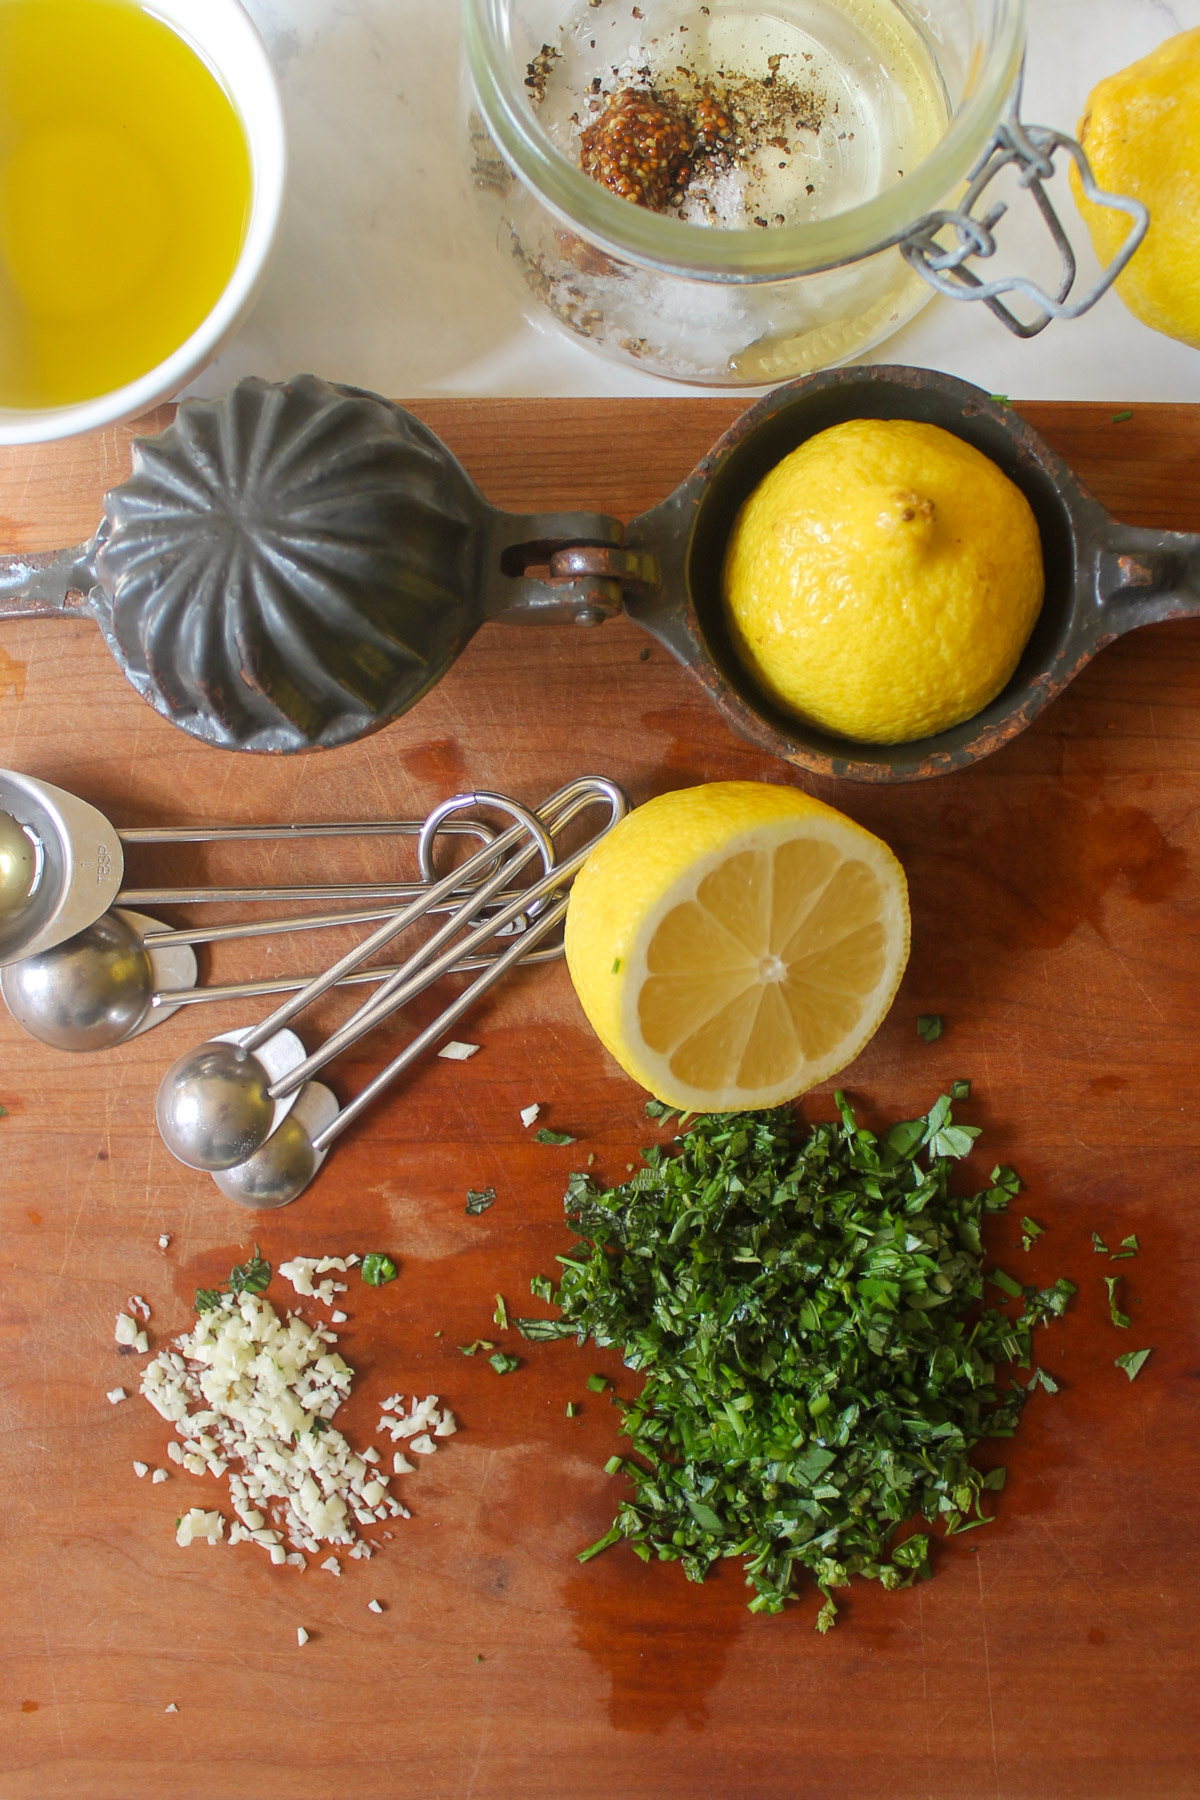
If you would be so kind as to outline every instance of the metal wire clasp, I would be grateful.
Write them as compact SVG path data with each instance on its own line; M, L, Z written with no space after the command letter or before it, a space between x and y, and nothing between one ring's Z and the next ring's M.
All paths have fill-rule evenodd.
M1005 114L967 178L968 188L958 209L932 212L916 223L898 244L907 262L941 293L956 300L981 300L1012 334L1024 339L1037 335L1055 318L1076 318L1089 310L1113 284L1144 239L1151 217L1141 200L1102 191L1096 183L1086 154L1076 139L1051 128L1024 124L1019 117L1023 81L1019 79ZM974 211L991 182L1010 164L1018 168L1020 185L1032 194L1061 258L1062 275L1053 295L1030 277L1015 274L985 283L967 264L971 256L992 257L997 250L994 228L1008 210L1006 201L996 201L979 217ZM1086 197L1097 205L1127 214L1132 224L1119 251L1083 296L1068 302L1078 269L1071 243L1044 185L1054 175L1054 153L1065 149L1075 165ZM1040 309L1040 317L1022 322L999 297L1016 291L1029 297ZM946 227L953 229L958 242L950 249L938 241L938 234Z

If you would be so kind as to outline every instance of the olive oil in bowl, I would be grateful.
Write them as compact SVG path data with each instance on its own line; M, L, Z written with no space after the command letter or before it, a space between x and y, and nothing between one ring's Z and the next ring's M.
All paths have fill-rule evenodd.
M0 407L34 409L65 406L116 390L160 364L205 320L228 283L242 248L252 192L250 155L239 115L216 74L184 38L132 0L0 0Z

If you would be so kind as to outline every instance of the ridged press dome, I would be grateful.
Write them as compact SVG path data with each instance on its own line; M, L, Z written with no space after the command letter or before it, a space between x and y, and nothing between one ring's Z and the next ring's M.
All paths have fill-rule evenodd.
M166 432L135 445L133 477L107 496L95 561L102 591L94 598L101 626L135 686L172 722L208 742L240 749L286 751L345 743L386 722L418 700L456 657L479 624L479 543L490 509L440 439L400 408L370 393L304 376L280 385L248 377L220 401L185 401Z

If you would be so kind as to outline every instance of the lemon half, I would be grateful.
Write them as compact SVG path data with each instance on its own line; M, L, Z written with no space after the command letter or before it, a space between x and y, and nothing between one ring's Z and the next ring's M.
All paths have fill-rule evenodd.
M685 1110L722 1111L769 1107L792 1098L841 1069L864 1048L891 1005L908 959L910 930L906 880L891 849L862 827L797 789L754 782L729 781L662 794L629 814L594 850L573 885L566 922L566 956L573 984L590 1024L624 1070L655 1096Z

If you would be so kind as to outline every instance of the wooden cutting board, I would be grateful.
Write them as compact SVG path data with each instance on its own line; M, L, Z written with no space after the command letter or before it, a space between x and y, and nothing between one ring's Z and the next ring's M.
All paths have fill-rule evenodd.
M498 1291L514 1311L568 1240L560 1204L568 1170L587 1152L616 1180L654 1135L638 1094L589 1035L561 965L514 979L461 1028L482 1050L466 1064L432 1061L364 1118L302 1201L278 1215L243 1215L165 1153L153 1125L153 1095L165 1065L203 1034L259 1015L222 1007L173 1020L118 1051L74 1058L39 1047L0 1016L0 1489L7 1624L0 1636L0 1796L184 1797L675 1800L675 1796L890 1800L1192 1800L1200 1790L1200 1395L1197 1069L1200 1065L1200 621L1142 630L1106 651L1029 733L974 770L908 788L815 787L889 841L909 871L915 928L912 962L888 1022L845 1081L869 1122L913 1114L959 1075L976 1084L965 1116L985 1130L973 1169L1015 1163L1046 1235L1024 1254L1016 1218L991 1228L993 1253L1031 1279L1068 1274L1080 1295L1042 1350L1063 1391L1030 1401L994 1525L938 1549L935 1580L898 1594L857 1582L830 1637L816 1635L811 1590L782 1618L752 1618L736 1563L698 1587L619 1548L581 1568L572 1554L606 1527L622 1484L602 1471L618 1443L615 1411L583 1385L599 1369L626 1395L635 1385L613 1355L513 1342L523 1366L504 1379L456 1346L489 1335ZM696 686L629 623L590 631L486 627L444 683L409 716L360 745L280 762L204 749L163 721L127 685L90 621L0 625L0 764L60 782L124 824L419 815L448 792L481 783L535 802L573 774L608 773L637 801L674 786L729 777L804 780L734 739ZM342 1424L361 1443L393 1390L443 1395L464 1429L400 1486L413 1514L372 1559L331 1574L271 1568L258 1549L174 1545L176 1514L221 1495L166 1463L167 1428L140 1399L110 1407L105 1391L138 1379L113 1342L113 1317L132 1292L149 1298L156 1345L187 1324L193 1287L221 1280L256 1237L267 1257L389 1250L400 1278L376 1293L351 1282L342 1347L359 1374ZM670 491L740 408L732 399L656 402L430 402L418 406L496 503L522 510L594 508L631 516ZM1021 407L1118 516L1146 525L1200 529L1200 408L1145 406L1118 424L1109 405ZM0 549L45 548L86 538L129 456L129 430L0 456ZM1142 1253L1120 1264L1131 1332L1111 1325L1093 1229L1111 1245L1136 1232ZM530 1102L580 1141L567 1150L534 1145L518 1114ZM142 854L137 879L235 868L236 859L200 856L167 866ZM374 1042L335 1078L348 1095L385 1057ZM1154 1354L1132 1387L1112 1359L1147 1344ZM293 950L222 963L224 972L283 968ZM492 1184L498 1200L482 1217L464 1213L465 1190ZM926 1047L914 1023L941 1012L945 1036ZM165 1485L134 1478L133 1459L173 1470ZM829 1117L828 1090L805 1109Z

